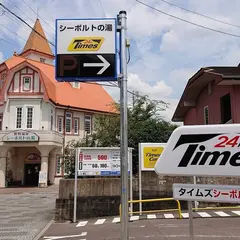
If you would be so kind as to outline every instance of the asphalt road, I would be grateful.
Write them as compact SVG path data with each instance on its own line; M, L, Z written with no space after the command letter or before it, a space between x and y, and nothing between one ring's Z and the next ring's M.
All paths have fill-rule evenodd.
M93 222L84 226L76 227L78 224L68 223L54 223L44 234L41 239L50 240L60 239L65 240L120 240L121 227L121 223L112 223L111 221L107 221L103 224L94 224ZM147 220L142 220L134 221L129 223L130 229L130 240L189 240L189 230L188 219L149 219ZM194 232L195 236L194 240L229 240L227 239L236 240L240 240L240 217L227 217L225 218L200 218L194 219Z

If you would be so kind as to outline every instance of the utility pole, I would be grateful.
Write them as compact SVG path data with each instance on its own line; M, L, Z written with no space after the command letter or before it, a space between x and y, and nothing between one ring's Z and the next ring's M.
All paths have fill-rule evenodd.
M129 240L129 230L128 207L128 129L127 106L127 66L127 50L126 45L127 19L127 15L126 11L120 11L118 17L120 31L121 55L120 74L121 72L120 79L120 108L121 122L120 120L121 128L121 185L121 240Z

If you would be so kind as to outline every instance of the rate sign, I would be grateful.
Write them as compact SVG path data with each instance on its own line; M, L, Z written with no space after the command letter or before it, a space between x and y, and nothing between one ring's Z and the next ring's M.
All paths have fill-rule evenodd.
M173 184L173 195L174 199L178 200L195 201L216 202L236 203L240 203L240 187L238 186L222 185L212 185L206 184L208 185L200 184Z
M77 153L78 157L78 175L81 176L119 176L120 174L120 149L110 149L112 148L104 149L93 148L91 149L83 148L79 148ZM130 164L127 165L130 167Z
M117 80L116 55L116 19L112 18L107 18L103 19L56 19L56 79L59 81L94 81L106 81Z
M155 165L155 170L158 175L177 175L208 176L239 176L240 170L240 124L219 124L221 125L187 126L182 126L174 130L163 152Z

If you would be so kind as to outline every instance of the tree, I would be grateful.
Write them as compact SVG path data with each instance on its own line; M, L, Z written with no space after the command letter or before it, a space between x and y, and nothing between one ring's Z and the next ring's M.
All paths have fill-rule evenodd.
M166 103L161 101L157 102L148 100L147 96L142 97L138 97L134 102L134 106L128 109L128 146L134 148L133 155L133 171L135 174L138 170L138 144L141 142L167 142L172 132L177 126L169 122L164 120L161 116L161 112L167 105ZM67 146L65 150L65 155L72 156L74 148L82 146L95 147L120 147L120 114L110 115L104 115L102 114L95 117L94 126L95 131L92 135L80 141L70 142ZM119 106L117 103L114 107L119 111Z

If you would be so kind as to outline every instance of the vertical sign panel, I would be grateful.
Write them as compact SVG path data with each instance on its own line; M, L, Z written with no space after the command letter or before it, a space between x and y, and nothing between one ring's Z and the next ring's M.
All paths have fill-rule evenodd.
M56 79L59 81L101 81L106 81L117 80L116 57L116 19L107 19L56 19Z

